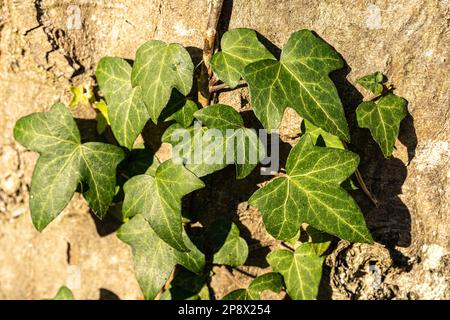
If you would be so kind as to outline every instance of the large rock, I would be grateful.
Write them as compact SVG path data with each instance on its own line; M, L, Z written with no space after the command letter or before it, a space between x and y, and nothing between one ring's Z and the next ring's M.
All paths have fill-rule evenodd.
M372 206L362 194L355 193L378 243L372 246L340 243L327 262L330 268L327 279L332 290L323 290L323 297L346 298L449 298L449 205L450 201L449 56L450 31L448 25L450 5L448 0L380 1L338 1L235 0L226 2L220 28L248 27L256 29L273 49L281 48L292 32L305 28L311 29L339 51L349 67L333 75L350 116L363 97L354 86L357 77L379 70L387 75L397 94L407 98L410 115L403 123L393 158L384 160L364 129L355 133L353 140L363 147L355 147L362 157L361 171L368 187L380 203L379 207ZM68 101L67 85L91 83L96 61L105 55L133 58L137 46L150 39L178 42L189 47L192 54L198 54L206 21L206 0L164 0L82 1L58 0L23 1L2 0L0 17L0 127L2 160L7 159L0 179L15 179L15 192L0 192L0 298L41 298L53 296L59 286L66 284L72 287L77 298L98 298L100 288L109 289L122 298L135 298L141 295L133 277L130 250L111 235L103 237L98 235L83 199L77 196L59 218L40 235L32 227L27 209L27 192L35 156L17 145L12 138L12 128L18 118L31 112L45 110L56 100ZM237 185L231 179L220 188L207 190L198 198L197 210L223 212L238 221L257 248L274 243L264 232L258 212L244 203L255 186ZM219 269L213 284L218 297L249 281L240 273L231 278ZM292 143L298 131L299 118L291 112L285 117L281 132L283 141ZM248 91L242 89L221 96L220 100L247 110ZM259 273L267 264L256 261L243 268L250 273ZM93 117L93 111L81 107L74 110L78 117ZM261 260L265 251L256 249L252 254ZM223 172L216 179L230 178L231 174ZM261 182L258 177L249 183Z

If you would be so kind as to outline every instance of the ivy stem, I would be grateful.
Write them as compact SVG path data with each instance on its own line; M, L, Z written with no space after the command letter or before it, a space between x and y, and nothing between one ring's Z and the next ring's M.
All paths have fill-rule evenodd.
M356 168L355 173L354 173L359 185L365 194L378 209L379 205L379 204L377 200L371 193L368 189L358 168ZM345 141L341 140L346 150L347 149L348 150L349 149L348 146Z
M231 89L227 84L223 83L222 84L216 85L210 85L209 88L209 93L213 93L222 90L227 89ZM245 86L248 84L244 81L240 81L240 82L236 88L232 88L235 89L236 89L239 87Z
M223 0L208 0L208 20L204 39L203 56L203 61L200 75L198 81L198 100L201 104L204 107L208 106L210 102L209 81L213 75L210 63L212 57L214 53L216 36L217 32L217 27L220 16L222 9L223 4Z
M378 209L379 205L379 204L376 198L371 194L366 185L358 168L357 168L355 172L355 175L357 180L363 191L366 195Z
M288 249L293 252L295 252L295 249L291 246L285 242L283 241L279 244L282 244L280 245Z

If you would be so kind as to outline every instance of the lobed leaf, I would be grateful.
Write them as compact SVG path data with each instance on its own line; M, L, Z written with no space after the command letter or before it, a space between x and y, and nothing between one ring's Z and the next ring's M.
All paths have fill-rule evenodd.
M356 110L357 122L360 127L369 129L375 141L377 142L386 158L391 156L393 151L395 142L398 136L400 124L407 114L407 101L401 97L400 97L390 93L378 99L376 102L370 101L361 103Z
M108 116L113 133L120 145L124 146L131 150L136 139L144 127L149 117L147 110L142 99L142 91L140 86L132 88L131 81L131 76L132 68L128 62L122 58L112 57L105 57L99 61L96 71L96 78L108 104Z
M171 160L167 160L157 167L155 175L144 174L135 176L126 182L124 186L125 198L123 204L123 212L125 217L131 217L138 214L142 214L149 223L156 234L168 244L177 250L184 251L188 250L183 240L182 233L181 204L182 197L191 192L204 187L203 182L181 164L176 164Z
M383 91L384 88L383 83L384 77L382 73L378 71L377 72L362 77L357 80L358 85L359 84L376 95L380 95Z
M67 108L62 104L58 103L53 106L49 112L40 112L29 115L18 120L14 129L15 139L24 146L40 154L33 173L30 191L30 209L33 223L40 232L64 209L72 197L79 183L86 181L88 188L82 192L93 212L102 219L115 195L115 174L117 165L124 159L124 153L120 148L109 144L92 142L81 144L79 132L75 122Z
M147 42L138 48L131 74L131 80L133 87L138 86L142 87L142 96L150 117L155 124L161 112L168 102L173 88L177 89L181 93L186 96L190 92L193 81L193 73L194 67L188 52L185 48L178 44L167 44L161 41L155 40Z
M202 177L224 168L229 164L236 163L236 175L237 179L241 179L247 176L256 166L259 161L264 157L265 151L264 147L254 130L244 127L243 121L241 115L231 107L226 105L216 104L200 110L194 113L195 118L203 122L208 127L191 127L180 133L181 126L175 124L167 129L162 138L163 142L169 143L173 145L175 150L183 152L183 156L186 160L186 167L198 177ZM184 132L187 134L187 139L180 139ZM228 135L226 130L230 130ZM227 157L227 153L232 156Z
M316 299L320 283L324 258L317 256L310 242L303 244L293 252L285 249L273 251L267 256L267 260L274 271L279 273L283 276L287 292L292 299L297 300L312 300Z
M287 176L278 177L254 193L249 200L250 204L258 208L261 212L267 231L276 238L282 240L289 240L297 234L300 224L305 222L320 230L347 240L355 242L372 242L372 238L365 224L364 218L354 199L339 185L356 170L360 158L350 151L314 146L310 136L306 134L302 137L289 154L286 167Z
M244 69L248 64L265 59L275 59L271 53L260 43L254 30L242 28L226 31L221 40L221 51L214 54L211 60L211 66L217 77L234 89L239 83Z
M203 269L205 262L204 256L194 245L183 230L183 240L190 252L180 252L173 249L155 233L142 214L138 214L120 227L117 233L118 238L132 247L135 273L141 289L146 299L154 299L168 279L176 264L180 264L189 270L198 273Z
M332 71L343 67L343 63L337 52L329 45L308 30L302 30L292 34L283 49L280 61L269 59L257 61L246 66L243 75L249 86L252 107L254 112L265 128L269 130L278 128L286 107L291 107L302 117L310 121L315 125L347 141L349 140L348 128L343 108L336 89L328 74Z

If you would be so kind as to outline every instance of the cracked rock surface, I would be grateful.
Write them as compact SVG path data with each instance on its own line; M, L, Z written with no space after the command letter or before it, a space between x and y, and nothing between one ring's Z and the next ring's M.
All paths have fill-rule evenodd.
M348 66L332 75L351 120L356 105L368 94L355 84L357 78L377 70L382 71L395 86L395 93L408 99L409 115L402 124L393 157L385 160L366 130L357 130L353 138L361 160L360 169L367 185L381 205L374 207L360 191L354 194L362 209L377 243L373 245L338 242L328 258L320 298L342 299L449 299L450 257L450 110L449 91L450 0L356 1L350 6L343 0L322 1L304 0L235 0L226 2L221 28L249 27L255 29L269 41L272 49L280 48L292 32L305 28L313 30L341 54ZM37 155L19 146L12 137L12 129L17 119L32 112L47 110L55 101L69 102L68 85L92 84L96 61L106 55L133 58L136 48L146 40L155 39L180 43L190 48L190 52L198 55L206 19L206 0L0 0L0 298L37 299L52 297L60 286L66 285L72 289L76 297L93 299L117 297L124 299L142 298L133 273L131 250L117 239L108 226L93 219L84 200L77 194L61 215L41 234L31 224L28 208L28 193L32 171ZM211 183L220 182L218 187L202 190L193 197L193 209L206 218L210 212L228 216L236 222L250 245L250 258L240 272L216 267L212 285L217 298L250 282L249 274L255 275L269 271L264 255L278 243L266 234L258 210L247 205L246 200L257 187L268 179L255 172L245 183L233 179L234 167L213 175ZM298 137L300 118L292 111L287 111L280 129L282 157ZM240 111L249 111L247 88L219 95L220 103L228 103ZM72 111L79 118L94 118L95 112L80 105Z

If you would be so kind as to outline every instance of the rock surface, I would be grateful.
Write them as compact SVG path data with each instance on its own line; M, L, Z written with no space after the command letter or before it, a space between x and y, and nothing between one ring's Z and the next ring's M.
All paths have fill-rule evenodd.
M450 2L446 0L356 1L349 6L348 1L226 0L221 28L249 27L255 29L268 40L274 50L281 47L292 32L305 28L312 29L338 51L348 64L347 68L333 75L349 115L367 92L354 85L358 77L379 70L386 74L398 95L407 98L410 116L403 122L393 157L385 161L365 130L357 131L353 138L364 147L355 150L362 156L361 171L368 187L381 204L377 209L362 195L355 193L378 244L370 245L339 243L327 260L328 269L322 296L326 298L347 299L399 298L404 299L449 299L450 257L449 247L450 178L449 81ZM0 0L0 166L0 298L24 298L39 299L53 296L64 283L71 288L77 298L135 298L141 296L132 268L131 251L108 230L98 230L81 196L75 196L68 208L41 234L34 230L28 213L27 200L32 169L37 156L15 144L11 130L18 118L32 112L46 110L56 100L69 101L68 85L91 84L96 62L105 55L133 58L137 46L150 39L177 42L189 47L191 53L198 54L206 19L206 0L124 0L120 1L92 0ZM264 232L259 213L244 202L260 181L254 177L252 191L237 185L226 170L213 179L228 179L224 187L204 191L199 210L216 210L229 215L243 228L257 257L266 253L260 248L273 243ZM237 271L232 274L219 267L212 284L218 297L249 282L248 277ZM299 119L292 111L285 116L280 135L284 142L293 143L298 132ZM247 110L248 93L245 88L219 96L220 101ZM246 273L258 274L268 265L256 260L243 267ZM80 106L73 111L78 117L93 118L93 112Z

